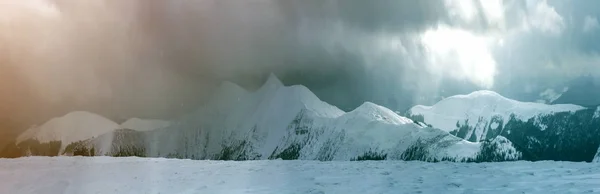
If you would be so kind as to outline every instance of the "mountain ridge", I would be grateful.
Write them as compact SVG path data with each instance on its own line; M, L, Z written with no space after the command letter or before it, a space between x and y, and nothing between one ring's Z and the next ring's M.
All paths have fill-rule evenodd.
M600 107L588 108L576 105L549 105L538 103L521 102L505 98L493 92L486 91L451 97L445 99L432 106L416 106L407 112L407 116L449 132L453 135L472 142L478 142L493 139L500 136L505 137L512 142L519 151L524 153L524 159L533 161L542 160L590 161L597 160L600 143Z
M518 119L527 120L539 115L548 114L559 112L575 111L585 109L583 106L565 104L553 105L548 105L539 103L527 102L522 102L504 97L497 93L492 91L483 90L473 92L467 95L458 95L446 98L431 106L427 106L417 105L410 109L407 114L410 117L420 115L424 117L424 122L433 126L449 132L457 129L457 123L464 125L463 121L468 125L476 125L480 123L482 118L486 121L490 121L492 117L499 117L508 120L512 114ZM482 136L483 129L476 130L478 136Z
M488 161L518 160L521 154L514 149L509 141L496 141L472 143L453 136L439 129L425 127L410 119L399 115L384 107L368 102L349 112L345 112L322 101L307 88L299 85L285 86L272 74L264 85L255 91L249 92L231 83L223 83L214 95L211 101L192 113L171 121L169 126L146 131L118 130L97 137L86 139L69 146L71 148L94 150L93 154L108 155L120 155L120 153L143 152L135 155L154 157L172 157L198 159L243 160L266 159L341 160L386 159L390 160L461 161L474 161L478 158Z

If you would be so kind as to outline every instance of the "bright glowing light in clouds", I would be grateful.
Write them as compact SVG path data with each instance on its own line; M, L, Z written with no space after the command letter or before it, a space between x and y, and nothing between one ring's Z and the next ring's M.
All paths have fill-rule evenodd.
M445 0L444 2L447 9L451 17L467 23L479 23L479 16L483 16L488 24L494 26L504 27L504 15L505 9L502 0Z
M486 19L489 24L494 24L502 26L504 25L504 7L501 0L480 0L479 3L480 3L482 7L483 13L485 15Z
M533 27L542 31L543 32L547 32L554 35L558 35L564 30L565 26L565 22L562 16L556 12L555 8L547 4L547 0L527 0L526 2L529 13L525 20L525 28Z
M460 18L466 21L471 21L477 14L477 10L472 0L445 0L445 4L448 9L449 13L451 16Z
M494 83L494 77L496 73L496 63L489 48L489 44L494 41L490 38L478 36L466 30L450 28L443 26L425 31L421 36L421 40L427 51L428 63L428 67L430 71L438 75L449 75L459 79L466 79L484 88L491 88Z

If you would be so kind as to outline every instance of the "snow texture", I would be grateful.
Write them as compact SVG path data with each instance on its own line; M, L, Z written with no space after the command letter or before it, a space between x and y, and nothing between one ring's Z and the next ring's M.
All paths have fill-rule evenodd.
M71 113L67 116L50 121L35 131L28 131L23 137L30 137L34 134L36 139L51 140L62 140L63 150L69 143L82 140L89 140L97 152L104 154L123 148L141 148L147 157L168 157L202 159L245 160L268 159L335 160L351 160L372 153L386 156L385 159L394 160L406 159L404 152L410 148L417 150L418 159L434 160L449 159L473 159L479 152L482 144L468 142L439 129L432 128L421 125L386 108L372 103L366 102L352 111L345 112L322 101L307 88L299 85L285 87L272 73L265 84L256 91L250 92L230 82L224 82L213 95L210 101L192 113L172 121L166 121L131 119L119 126L99 116L83 112ZM114 131L123 128L139 131L139 134L131 131ZM82 115L93 118L83 119L70 115ZM514 152L508 158L516 158L520 153ZM57 119L61 125L52 125Z
M17 137L16 144L29 139L34 139L42 143L53 141L62 141L62 146L61 151L70 143L95 137L104 134L109 133L119 128L118 124L99 115L93 113L81 111L76 111L61 117L52 119L40 126L35 126L27 130Z
M45 193L49 194L110 193L257 193L267 194L272 193L391 193L502 193L564 193L600 193L600 166L594 163L542 162L470 163L436 163L393 161L350 162L286 161L279 160L234 162L230 161L200 161L156 158L64 157L30 157L15 159L0 159L0 193L18 193L22 194Z
M600 163L600 147L599 147L597 152L594 158L593 163Z
M432 106L417 105L409 110L410 116L423 115L425 123L449 132L457 129L457 122L462 125L466 120L468 125L475 128L476 137L481 137L486 127L494 123L489 123L494 116L502 118L505 126L513 114L518 120L526 121L537 116L546 115L561 112L572 112L584 109L582 106L566 104L549 105L540 103L522 102L506 98L493 91L483 91L477 91L467 95L459 95L446 98ZM497 128L496 123L493 127ZM472 136L469 133L467 137ZM541 126L543 130L545 126Z
M388 154L387 159L400 159L400 155L410 146L419 141L426 142L428 151L433 154L429 157L439 159L446 157L462 159L474 157L479 150L480 143L470 143L450 135L442 130L424 127L405 117L400 116L387 108L368 102L347 113L322 101L304 86L285 86L272 74L265 84L255 92L249 92L230 82L223 83L210 102L193 113L173 121L169 127L152 131L147 134L146 149L151 157L163 157L176 155L181 158L210 159L217 155L223 155L224 150L233 149L242 153L243 157L237 159L264 159L275 158L283 153L298 152L297 159L308 160L349 160L370 151Z
M593 161L593 162L598 163L600 163L600 147L599 147L595 157ZM595 112L593 117L594 119L599 118L600 118L600 106L598 106Z

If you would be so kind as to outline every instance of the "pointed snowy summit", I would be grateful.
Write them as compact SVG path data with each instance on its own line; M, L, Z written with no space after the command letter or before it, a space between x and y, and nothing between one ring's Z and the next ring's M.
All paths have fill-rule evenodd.
M364 102L362 105L344 115L344 117L361 117L366 118L372 120L376 120L392 124L400 125L414 123L410 119L401 116L389 109L371 102Z
M263 87L283 87L284 85L280 80L274 73L270 73L270 76L269 74L268 78Z

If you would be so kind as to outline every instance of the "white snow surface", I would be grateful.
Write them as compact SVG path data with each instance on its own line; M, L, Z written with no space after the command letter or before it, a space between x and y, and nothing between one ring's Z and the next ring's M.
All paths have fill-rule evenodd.
M294 144L303 144L299 159L308 160L350 160L370 150L389 152L388 159L398 159L403 151L419 139L426 141L442 136L430 149L430 153L435 153L435 158L450 157L464 158L475 156L480 147L478 143L468 143L441 130L422 127L384 107L367 102L354 110L347 113L322 101L304 86L285 86L272 74L264 85L256 91L249 92L230 82L224 83L214 95L211 101L191 114L171 122L171 126L148 133L147 150L149 156L165 156L175 154L202 159L217 155L223 150L224 146L235 147L245 140L244 152L255 155L254 159L267 159L274 154L280 153Z
M346 161L321 162L315 161L283 161L279 160L234 162L230 161L201 161L155 158L65 157L29 157L16 159L0 159L0 193L36 194L41 193L51 194L110 193L232 193L262 194L277 193L349 193L395 194L400 193L500 193L530 193L534 194L559 193L600 193L600 167L597 163L543 162L465 163L436 163L393 161L350 162Z
M592 162L596 163L600 163L600 147L599 147L597 152Z
M571 112L581 110L586 108L577 105L565 104L549 105L540 103L526 102L521 102L504 97L497 93L492 91L483 90L477 91L467 95L458 95L446 98L437 103L432 106L417 105L410 109L410 115L423 115L426 123L446 131L451 131L456 129L456 122L462 124L468 119L469 126L477 126L478 123L482 122L481 128L488 126L487 124L493 116L499 116L503 118L505 125L509 119L511 114L515 115L517 119L526 121L539 115L544 115L561 112ZM482 133L485 130L475 130ZM484 119L481 122L480 117Z
M600 106L598 106L594 114L593 118L600 118Z
M149 131L168 127L171 123L168 121L163 120L149 119L131 118L124 122L120 125L120 128L136 130L137 131Z
M67 114L61 117L51 119L42 125L32 127L18 136L16 142L17 144L28 139L33 139L37 140L41 143L44 143L52 141L62 141L62 146L61 151L70 143L95 137L107 133L111 132L119 128L118 124L104 117L93 113L82 111L76 111Z

